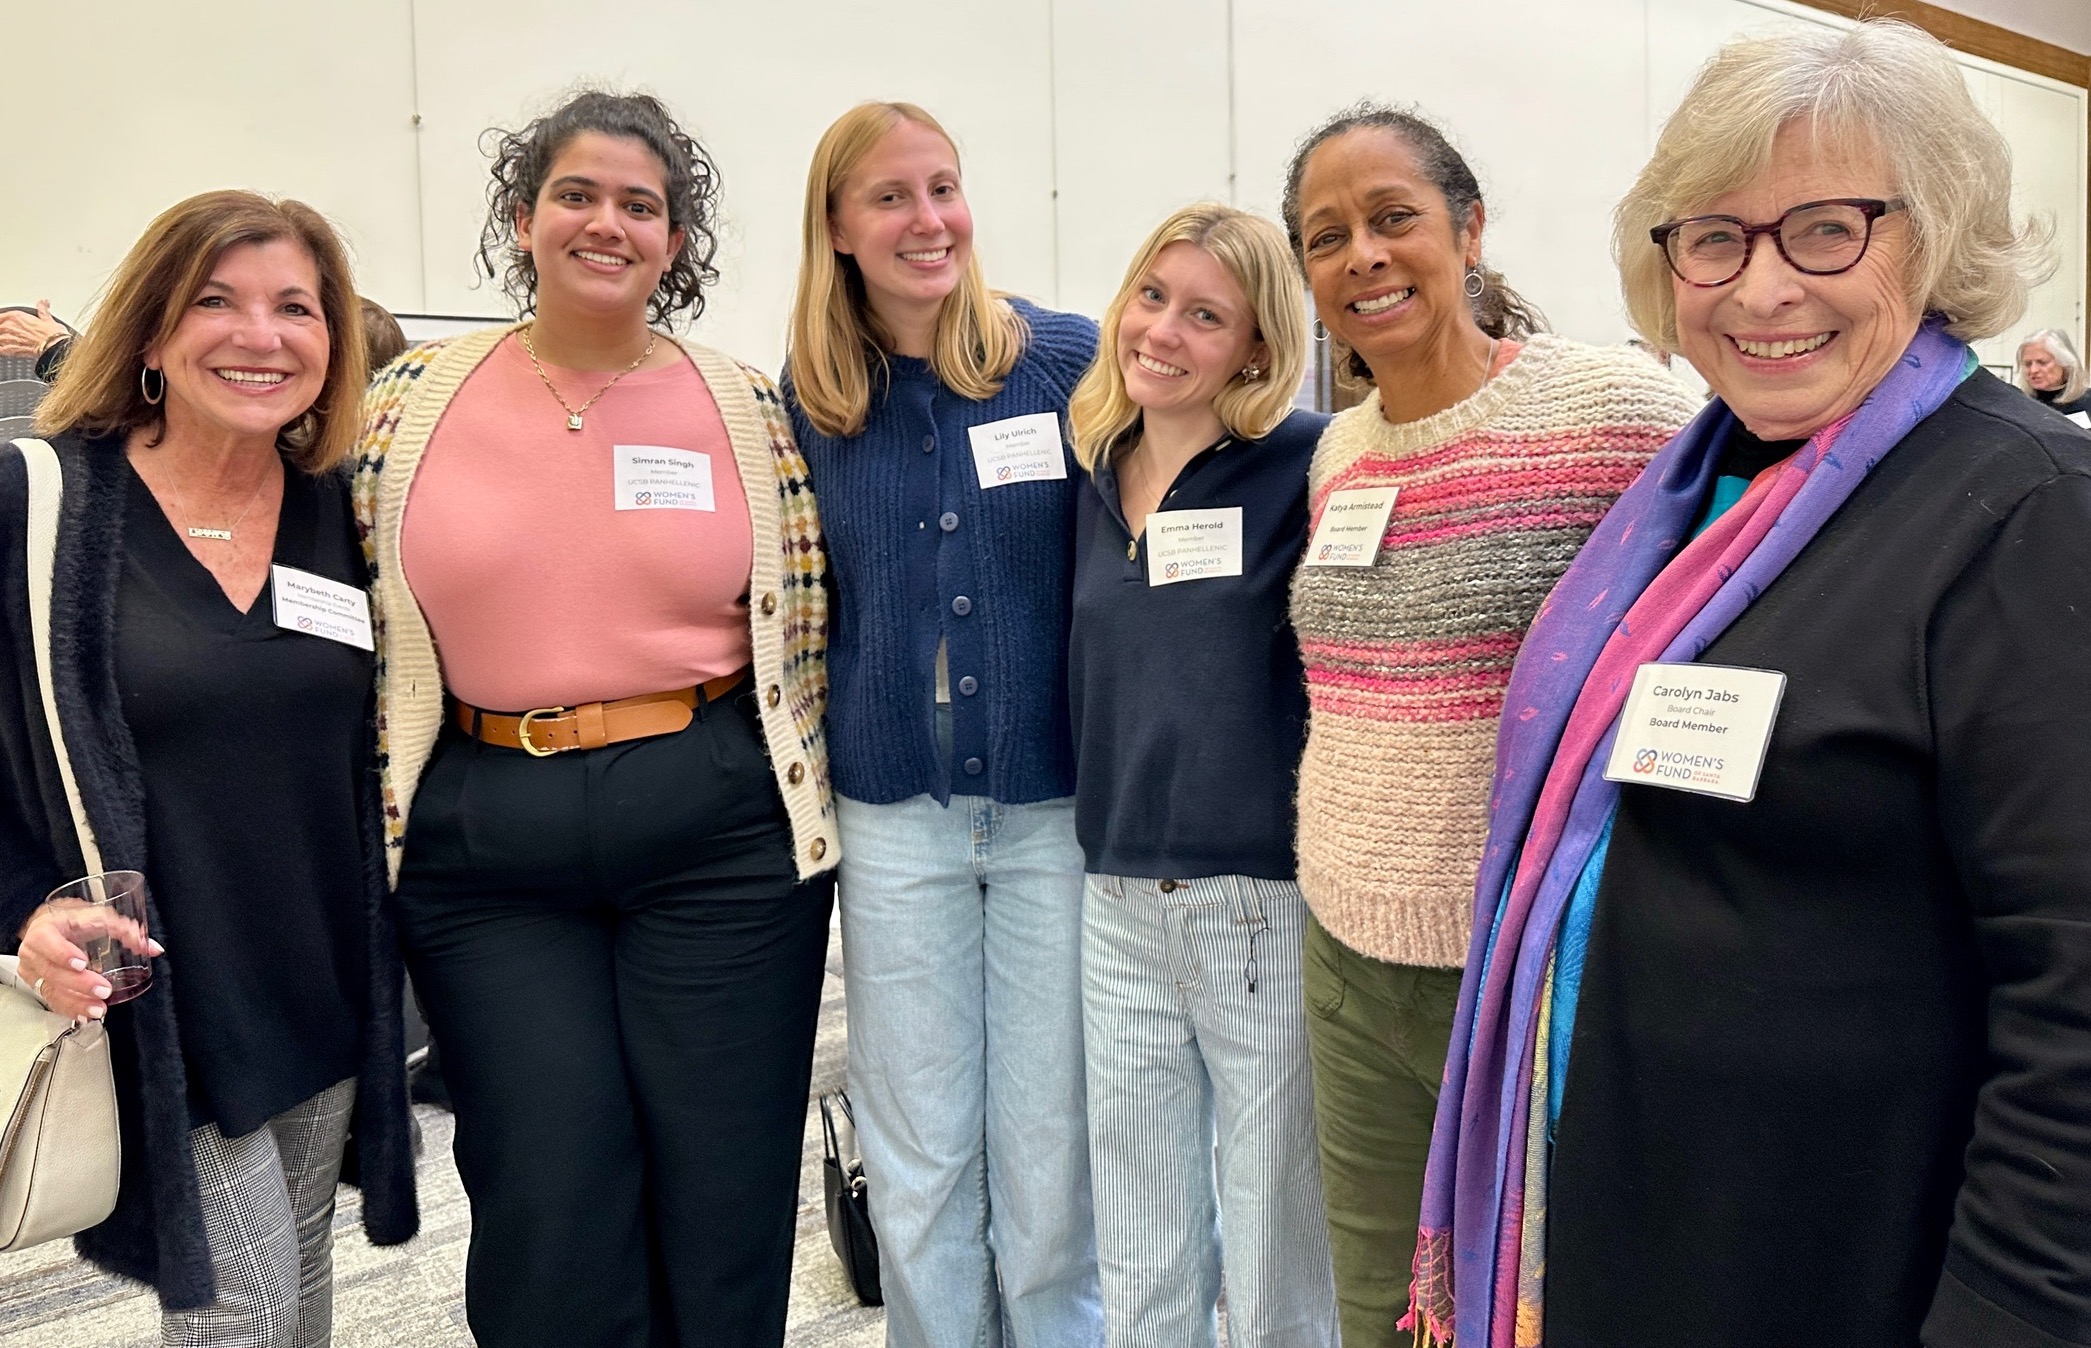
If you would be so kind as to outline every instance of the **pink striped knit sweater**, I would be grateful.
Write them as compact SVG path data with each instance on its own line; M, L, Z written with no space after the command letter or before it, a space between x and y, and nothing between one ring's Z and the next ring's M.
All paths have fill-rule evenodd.
M1309 487L1316 522L1332 490L1387 486L1400 488L1377 560L1370 568L1301 567L1293 584L1292 613L1306 668L1312 715L1299 795L1299 880L1316 919L1344 944L1376 959L1410 965L1458 968L1466 957L1498 720L1514 659L1528 625L1599 519L1667 439L1698 410L1699 400L1654 362L1629 348L1600 348L1538 335L1472 397L1428 419L1396 426L1383 420L1378 394L1334 419L1317 448Z

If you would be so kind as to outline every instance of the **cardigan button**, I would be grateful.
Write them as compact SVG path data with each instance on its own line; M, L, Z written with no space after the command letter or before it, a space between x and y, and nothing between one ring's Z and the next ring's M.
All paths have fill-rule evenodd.
M959 616L966 616L972 611L973 603L969 597L961 595L954 598L950 605L953 613Z
M760 611L765 616L775 615L777 607L777 600L774 593L765 593L762 598L760 604Z
M984 771L984 761L977 757L968 757L963 764L963 770L970 775L978 775Z
M772 685L767 689L766 700L768 706L773 708L779 705L781 698L781 688L776 685Z
M935 444L935 439L934 435L926 435L923 440L923 453L929 453L933 452Z
M940 515L939 520L940 529L946 533L954 532L959 526L959 516L954 512L946 512Z
M799 785L804 781L805 772L803 764L795 762L788 767L787 780L790 785L795 786Z
M823 859L827 850L827 845L824 838L815 838L811 843L808 850L810 858L816 862Z
M962 677L958 682L958 689L962 695L970 696L976 694L979 686L977 679L973 676L968 675Z

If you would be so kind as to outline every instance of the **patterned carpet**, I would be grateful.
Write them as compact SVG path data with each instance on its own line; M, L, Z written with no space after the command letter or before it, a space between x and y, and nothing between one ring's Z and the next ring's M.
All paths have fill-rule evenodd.
M356 1191L343 1188L337 1214L335 1348L472 1348L461 1296L470 1217L450 1156L451 1117L440 1110L417 1108L426 1143L420 1171L422 1230L417 1239L402 1248L375 1249L354 1228L360 1201ZM159 1342L156 1302L136 1285L100 1273L73 1257L69 1241L0 1257L0 1343L9 1348L153 1348ZM883 1312L857 1305L826 1238L818 1109L809 1109L800 1185L797 1247L787 1333L790 1348L875 1348L883 1342ZM845 1027L839 946L831 940L813 1078L814 1096L843 1084Z

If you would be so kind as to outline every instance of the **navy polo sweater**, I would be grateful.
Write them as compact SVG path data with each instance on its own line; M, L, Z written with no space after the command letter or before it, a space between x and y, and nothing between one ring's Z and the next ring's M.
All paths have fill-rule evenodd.
M1114 470L1104 463L1079 494L1070 676L1078 771L1077 832L1091 873L1151 878L1241 875L1287 880L1295 878L1295 795L1308 709L1301 658L1288 614L1289 585L1308 541L1308 467L1328 417L1296 410L1263 440L1223 440L1189 461L1165 496L1159 511L1241 508L1243 574L1150 586L1145 532L1136 546L1123 516Z
M786 373L783 385L799 446L809 465L827 545L831 588L827 736L834 790L865 803L891 803L926 793L945 803L953 793L1021 804L1068 796L1075 786L1066 695L1073 500L1082 475L1066 443L1064 413L1070 393L1095 354L1096 326L1090 319L1011 301L1031 330L1025 351L996 396L968 400L945 389L923 359L888 357L889 379L875 379L866 428L851 438L823 435L804 417ZM1060 416L1066 477L980 487L969 429L1040 412ZM935 724L935 656L940 640L947 645L954 746L948 761L938 754Z

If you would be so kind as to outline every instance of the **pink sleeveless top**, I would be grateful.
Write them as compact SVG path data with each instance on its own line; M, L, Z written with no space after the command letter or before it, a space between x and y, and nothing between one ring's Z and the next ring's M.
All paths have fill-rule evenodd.
M446 686L460 701L508 713L685 688L737 670L752 658L747 596L752 554L750 518L730 439L709 388L690 362L629 374L587 411L578 433L511 336L468 378L447 407L414 478L403 517L401 545L406 578L435 638ZM580 405L609 375L545 366L569 404Z

